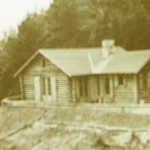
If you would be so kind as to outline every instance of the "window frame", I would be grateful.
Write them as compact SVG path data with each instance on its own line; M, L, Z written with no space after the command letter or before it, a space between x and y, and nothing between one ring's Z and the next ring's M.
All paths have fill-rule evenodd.
M51 85L51 81L50 77L42 77L42 82L41 80L42 84L42 94L45 95L51 95L52 93Z

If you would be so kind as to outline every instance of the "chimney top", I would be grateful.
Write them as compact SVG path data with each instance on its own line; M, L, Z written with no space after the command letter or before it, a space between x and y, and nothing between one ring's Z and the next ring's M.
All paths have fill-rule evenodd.
M102 54L103 58L107 58L109 55L114 53L114 51L115 41L112 39L104 39L102 42Z
M104 39L102 42L102 47L112 47L116 44L115 43L114 39Z

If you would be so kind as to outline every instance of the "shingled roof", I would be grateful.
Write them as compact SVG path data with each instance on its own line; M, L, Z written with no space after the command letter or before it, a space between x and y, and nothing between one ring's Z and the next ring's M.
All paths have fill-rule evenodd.
M14 76L16 77L34 58L37 54L41 54L42 55L58 67L65 73L69 76L78 76L96 74L115 74L132 73L137 74L145 65L150 59L150 50L129 51L127 51L120 47L115 47L115 53L107 58L103 58L102 56L102 52L101 48L92 48L72 49L40 49L16 72Z

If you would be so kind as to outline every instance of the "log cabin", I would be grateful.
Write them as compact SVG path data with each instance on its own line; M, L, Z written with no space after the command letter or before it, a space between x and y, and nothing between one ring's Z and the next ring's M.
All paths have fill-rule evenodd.
M23 100L34 100L37 102L75 102L92 103L96 102L103 103L138 103L143 99L146 103L150 102L150 50L140 50L128 51L123 48L119 46L115 46L115 41L110 39L106 39L102 41L102 46L98 48L82 48L44 49L40 49L33 54L21 67L15 74L14 77L17 77L19 80L21 92L21 96Z

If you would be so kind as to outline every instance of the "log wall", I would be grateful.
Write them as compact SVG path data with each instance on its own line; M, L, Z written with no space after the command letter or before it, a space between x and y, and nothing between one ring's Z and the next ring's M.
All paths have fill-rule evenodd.
M139 101L143 100L144 101L147 103L149 103L150 101L150 62L148 62L146 66L145 64L145 66L140 72L138 75L139 80L138 81L139 86L138 89L138 95ZM140 75L144 76L143 77L143 80L141 81L140 82L141 78L140 80ZM141 87L141 82L143 82L142 85Z
M56 77L56 91L57 95L56 97L56 101L70 101L71 97L70 84L70 78L57 67L52 63L51 62L40 55L38 55L24 70L20 75L21 79L22 79L20 83L22 88L22 95L23 95L25 100L33 100L34 98L34 92L35 94L34 87L34 76L49 77ZM46 62L46 64L44 68L43 69L42 62L43 58Z
M134 103L134 84L133 75L124 75L124 85L120 85L116 82L118 81L115 81L116 83L114 91L114 96L116 104L117 103ZM114 76L116 76L115 80L117 80L117 75Z

